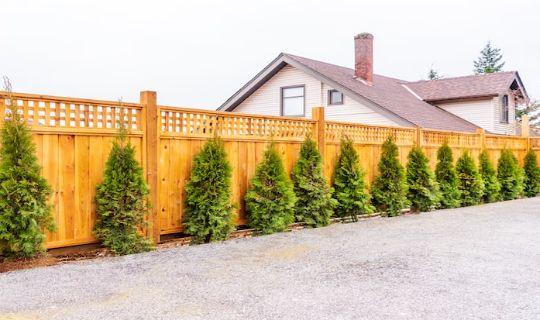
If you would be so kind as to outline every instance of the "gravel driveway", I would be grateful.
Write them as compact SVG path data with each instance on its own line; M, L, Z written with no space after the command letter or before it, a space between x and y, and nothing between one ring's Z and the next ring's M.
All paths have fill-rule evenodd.
M391 218L376 218L349 224L338 224L319 229L305 230L215 244L175 248L144 254L82 262L0 274L0 319L540 319L540 197L487 205Z

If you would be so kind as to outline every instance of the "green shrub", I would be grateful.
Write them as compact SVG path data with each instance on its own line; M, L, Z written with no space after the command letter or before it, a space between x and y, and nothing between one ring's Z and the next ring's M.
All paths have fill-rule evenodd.
M46 203L52 191L47 182L41 175L41 168L35 153L35 148L29 127L19 114L9 107L15 100L9 99L7 107L11 115L11 119L5 119L1 132L0 165L0 254L9 257L31 257L44 252L43 244L45 237L43 230L55 231L55 225L50 213L50 206ZM6 91L10 90L9 86Z
M487 153L484 149L481 153L479 157L480 167L479 171L485 186L483 198L483 201L487 203L492 202L498 201L500 198L500 185L497 177L497 173L489 158Z
M139 230L146 225L145 219L149 206L147 197L149 193L144 177L142 168L136 159L136 149L128 140L125 129L120 129L120 133L114 142L105 167L103 182L98 185L95 199L97 206L97 220L94 229L95 236L116 255L122 255L143 252L153 249L153 243L141 234Z
M335 167L333 178L334 198L337 202L337 206L335 210L336 216L343 218L349 216L354 221L358 220L357 216L361 214L370 213L374 211L374 207L370 205L370 196L366 193L365 178L365 173L360 167L358 154L354 148L353 141L347 137L341 140L340 154Z
M460 201L459 180L453 162L453 158L452 151L447 142L445 141L443 145L438 149L437 156L438 161L436 167L435 173L437 182L438 182L441 196L440 201L440 206L443 208L454 208L460 206Z
M184 221L185 225L185 232L191 235L194 243L217 241L224 240L234 228L233 219L233 211L234 207L231 202L232 193L231 188L231 181L232 169L228 161L222 140L215 136L205 144L199 154L194 158L192 171L190 179L186 186L185 215Z
M525 196L530 197L534 197L540 194L540 167L538 166L536 154L533 150L529 150L526 155L524 159L524 192Z
M406 196L407 192L407 188L404 169L398 159L398 149L392 137L389 137L384 143L382 147L382 153L381 158L378 164L378 168L379 174L375 180L371 189L374 204L384 215L391 216L399 215L401 210L407 206L408 202Z
M263 161L258 165L255 175L251 181L250 187L245 197L247 211L249 218L249 225L265 234L282 231L286 229L288 225L294 222L294 207L296 200L291 180L288 177L284 169L281 157L275 148L274 143L272 143L265 152Z
M501 188L500 193L503 200L509 200L518 198L521 194L523 190L523 176L520 168L517 159L511 151L504 149L501 153L498 163L498 178Z
M411 204L411 211L429 211L434 209L439 203L440 195L438 186L433 173L428 167L429 160L425 155L420 147L416 146L408 153L408 159L406 175L408 190L407 197Z
M330 221L336 202L332 197L332 188L329 187L323 175L322 168L322 159L315 142L308 136L303 143L300 152L300 156L293 169L292 178L294 185L294 189L297 199L295 210L296 221L307 223L306 224L311 227L318 227L328 225Z
M458 186L461 194L460 202L462 206L466 206L475 205L481 203L484 191L484 185L481 177L477 169L473 159L468 152L465 152L458 160L456 164L456 170L459 182Z

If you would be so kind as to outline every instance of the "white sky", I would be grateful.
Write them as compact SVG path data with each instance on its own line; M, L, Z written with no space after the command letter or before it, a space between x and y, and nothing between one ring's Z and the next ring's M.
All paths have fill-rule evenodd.
M504 52L505 70L518 70L531 97L540 98L540 46L539 1L506 0L474 1L470 0L432 1L411 0L403 1L281 1L208 1L48 1L2 0L0 23L0 74L9 76L13 84L13 91L111 100L138 101L140 90L156 90L159 104L215 109L282 51L349 67L353 66L353 35L362 32L374 33L374 73L410 80L424 79L431 64L445 76L472 74L472 62L489 39Z

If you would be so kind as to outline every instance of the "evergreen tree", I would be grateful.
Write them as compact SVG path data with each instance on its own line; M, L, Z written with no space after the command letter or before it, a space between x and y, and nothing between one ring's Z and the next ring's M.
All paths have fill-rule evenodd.
M353 221L358 221L357 216L361 214L370 213L375 209L370 204L370 196L366 193L365 178L365 173L360 167L358 154L354 148L353 141L349 138L345 138L341 140L341 148L334 172L333 181L334 192L333 197L337 202L337 206L335 210L336 216L343 218L350 216Z
M234 228L233 219L233 211L234 207L231 202L232 193L231 188L231 183L232 169L228 161L222 140L216 137L205 143L200 153L194 159L190 180L186 186L185 190L186 194L185 213L185 232L191 235L195 243L225 240Z
M0 154L0 254L9 257L30 257L44 252L43 244L45 237L43 230L55 231L55 225L50 213L50 206L46 203L51 193L51 189L47 182L41 175L41 169L36 156L35 149L30 130L26 122L17 111L16 101L11 98L11 88L9 80L5 78L5 90L9 95L6 106L10 116L4 121L0 136L1 141Z
M273 142L265 152L263 161L258 165L255 175L251 181L251 185L245 197L247 211L249 218L249 225L265 234L268 234L285 230L290 224L294 222L294 207L296 200L292 183L285 172L281 158L275 147Z
M437 156L438 161L436 167L435 173L437 182L438 182L441 195L440 203L442 208L452 208L459 207L460 203L459 179L453 164L453 157L451 148L448 145L446 140L443 145L438 149Z
M145 237L139 232L140 228L146 226L145 219L149 207L148 198L149 190L143 174L143 169L136 159L136 150L127 137L127 129L121 123L119 133L114 142L105 167L103 182L98 185L95 199L97 206L97 219L94 229L95 236L116 255L122 255L143 252L153 249L152 241Z
M428 80L438 80L442 78L442 77L437 70L435 70L432 66L429 71L427 76Z
M407 188L404 169L400 163L398 157L398 149L392 137L389 137L384 143L382 147L382 153L381 158L378 164L378 168L379 174L373 184L371 191L374 205L384 214L388 216L395 216L399 215L401 210L407 206L408 202L406 197L407 193Z
M475 74L492 73L502 71L505 62L501 61L503 57L500 49L492 47L491 42L488 42L482 50L478 59L474 61L474 70Z
M303 143L300 152L300 156L293 169L292 178L294 185L294 189L297 199L295 210L296 220L305 223L311 227L318 227L328 225L334 209L337 203L332 197L333 190L328 185L323 175L322 168L322 157L318 150L315 142L308 136Z
M533 150L529 150L526 155L524 159L524 192L525 196L530 197L534 197L540 194L540 167L538 166L536 154Z
M498 201L500 198L500 185L497 177L497 173L493 165L489 159L487 152L485 150L481 152L479 159L480 165L480 174L484 183L485 188L483 197L483 201L487 203L492 202Z
M429 211L435 208L439 204L440 196L439 189L433 173L428 166L429 160L425 155L420 147L416 146L415 145L408 155L408 159L406 176L408 188L407 197L411 204L411 211Z
M473 159L468 152L465 152L458 160L456 164L456 171L458 176L460 193L461 195L460 202L462 206L476 205L481 203L484 191L484 184L475 164Z
M498 178L501 188L500 192L503 200L510 200L518 198L520 196L523 189L523 177L517 159L514 155L510 150L505 149L501 153L498 163Z

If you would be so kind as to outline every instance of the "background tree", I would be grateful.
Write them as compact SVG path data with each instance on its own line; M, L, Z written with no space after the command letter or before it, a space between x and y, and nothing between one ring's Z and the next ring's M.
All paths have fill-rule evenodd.
M318 227L328 225L334 209L337 204L332 197L333 190L328 185L323 175L322 168L322 157L318 150L315 142L308 136L303 143L300 152L300 156L293 169L292 176L297 202L295 208L295 212L296 220L304 223L311 227Z
M460 202L462 206L466 206L475 205L481 203L484 191L484 185L481 177L477 169L473 159L468 152L464 152L462 156L458 160L456 164L456 170L459 182L458 186L460 191Z
M530 197L534 197L540 194L540 167L538 166L536 154L534 150L529 150L526 155L524 159L524 192L525 196Z
M294 222L294 208L296 200L292 183L285 172L281 158L275 147L274 143L271 143L265 152L263 161L257 167L255 175L252 180L248 191L245 197L247 211L249 218L249 225L265 234L268 234L285 230L290 224Z
M394 216L399 215L401 210L407 206L408 202L406 197L407 193L407 187L405 179L405 172L403 167L400 163L398 157L398 149L392 137L388 137L382 147L382 153L381 158L378 164L378 170L379 174L373 184L371 191L374 205L384 214L388 216Z
M524 115L528 115L529 119L529 124L534 127L539 127L540 125L540 101L536 100L531 100L526 105L522 106L516 108L516 118L520 123L523 116Z
M498 201L500 198L500 185L497 177L497 173L495 169L488 156L487 151L483 150L480 154L479 159L480 164L479 169L480 174L484 183L485 188L483 197L483 201L487 203L492 202Z
M225 240L234 228L233 221L233 211L234 207L231 202L232 193L231 188L231 183L232 169L228 161L222 140L216 136L205 143L201 151L193 160L193 167L189 181L186 186L185 215L184 221L185 225L185 232L191 235L195 243Z
M510 150L504 149L506 150L502 150L501 155L498 162L498 178L501 188L500 192L503 200L508 200L515 199L519 197L523 189L523 178L521 174L521 168L519 168L518 160Z
M26 122L19 114L16 101L11 97L11 85L8 79L4 77L4 89L8 94L6 105L8 116L4 121L0 136L1 140L0 155L0 254L9 257L30 257L44 252L43 244L45 237L43 230L55 231L55 225L50 213L50 207L47 202L52 190L47 182L41 175L41 168L38 162L30 130Z
M442 146L438 149L437 156L438 161L436 167L435 173L437 182L438 182L441 196L440 201L441 208L452 208L459 207L460 203L459 179L453 164L453 157L451 148L448 145L447 141L445 141Z
M491 42L488 41L486 45L482 50L478 59L473 62L474 66L474 70L475 74L479 74L492 73L501 71L505 63L502 61L503 57L500 49L492 47Z
M439 203L440 195L438 186L433 173L428 167L429 160L425 155L420 147L416 146L408 153L408 159L406 175L407 184L408 188L407 197L411 204L411 211L429 211L435 208Z
M341 140L340 153L339 157L337 161L333 176L333 185L334 191L333 196L337 203L335 211L336 216L343 218L350 216L353 222L358 220L357 216L361 214L370 213L374 211L374 207L370 205L370 196L366 193L365 178L365 174L360 166L358 154L354 147L354 143L350 138L346 137Z
M433 66L431 66L430 70L428 72L427 76L428 80L437 80L442 78L442 77L438 71L433 68Z
M144 220L149 208L148 197L149 191L143 173L143 169L136 159L136 150L127 137L127 130L121 122L118 136L114 142L105 167L103 182L98 185L95 199L97 206L97 219L94 229L95 236L99 240L115 254L122 255L148 251L154 248L151 241L142 235L139 230L146 225Z

